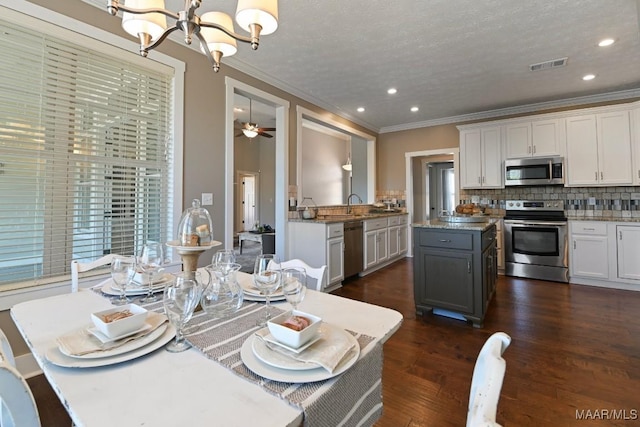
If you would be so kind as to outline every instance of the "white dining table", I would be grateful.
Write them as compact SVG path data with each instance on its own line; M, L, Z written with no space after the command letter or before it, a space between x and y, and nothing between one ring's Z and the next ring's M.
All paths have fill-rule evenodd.
M46 353L53 347L57 347L56 337L90 323L90 313L111 307L110 301L98 293L88 290L16 304L11 310L11 316L49 382L77 427L126 426L254 426L297 426L303 423L303 411L239 376L192 348L181 353L170 353L161 348L138 358L113 365L87 368L70 368L57 366L47 360ZM316 291L309 291L298 309L318 315L325 321L337 326L374 337L383 343L398 329L402 321L402 315L394 310ZM291 308L285 301L273 305L286 309Z

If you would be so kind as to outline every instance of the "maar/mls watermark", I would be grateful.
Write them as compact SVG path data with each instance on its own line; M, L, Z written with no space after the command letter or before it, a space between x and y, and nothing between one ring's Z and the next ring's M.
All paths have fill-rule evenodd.
M600 409L576 409L576 413L575 415L577 420L638 420L638 409L610 409L602 408Z

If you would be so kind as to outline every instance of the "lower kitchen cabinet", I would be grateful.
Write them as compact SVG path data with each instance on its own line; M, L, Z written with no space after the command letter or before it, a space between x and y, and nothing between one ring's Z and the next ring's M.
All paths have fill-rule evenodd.
M423 227L419 226L414 227L414 295L417 315L421 315L436 308L451 311L473 322L474 327L481 327L489 304L495 292L497 277L496 228L493 223L468 229L452 228L453 229Z
M363 276L379 269L395 261L406 254L408 250L408 215L404 214L391 216L369 219L363 221L363 243L364 271L359 275Z
M570 276L603 279L608 279L609 275L608 254L608 240L606 223L600 222L585 222L571 222L570 233L570 245L571 249L570 266Z
M327 266L324 290L329 291L338 287L344 278L344 223L325 223L308 221L310 222L289 222L290 258L300 258L312 267Z
M570 283L590 285L623 289L640 290L640 223L631 222L591 221L573 220L569 222L570 226L569 246L570 250Z
M629 226L619 225L616 227L617 235L616 237L618 274L618 278L631 280L640 281L640 226Z

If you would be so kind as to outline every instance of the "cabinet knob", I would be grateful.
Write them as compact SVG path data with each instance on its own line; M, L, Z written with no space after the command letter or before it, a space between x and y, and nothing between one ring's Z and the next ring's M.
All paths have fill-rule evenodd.
M533 154L537 153L536 152L536 147L534 144L533 149Z
M472 273L471 272L471 266L470 261L467 261L467 264L468 274Z
M603 172L600 172L600 175L602 181L603 179Z
M595 179L597 182L598 178L598 174L596 170L595 175Z
M441 239L438 241L445 243L450 243L451 241L452 240L445 239Z

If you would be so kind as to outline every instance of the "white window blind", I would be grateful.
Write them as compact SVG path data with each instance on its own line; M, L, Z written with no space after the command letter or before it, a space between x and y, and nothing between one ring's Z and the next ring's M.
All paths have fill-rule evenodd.
M108 253L132 254L146 240L165 242L172 233L173 147L172 134L173 76L138 66L120 57L115 57L0 20L0 147L0 289L9 283L32 282L37 284L68 275L71 260L92 260Z

